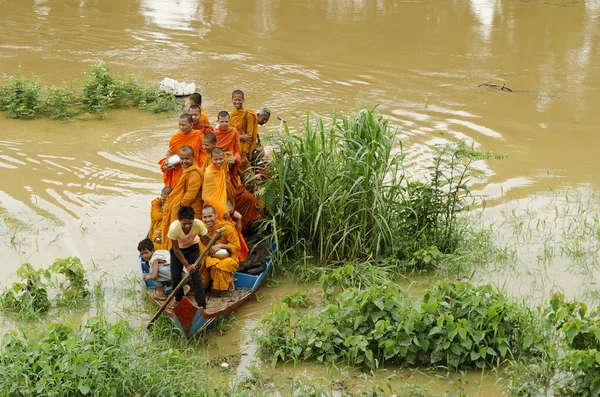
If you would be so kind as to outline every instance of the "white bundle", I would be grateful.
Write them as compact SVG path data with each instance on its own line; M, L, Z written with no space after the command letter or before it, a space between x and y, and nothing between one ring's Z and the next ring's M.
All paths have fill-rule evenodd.
M170 93L179 96L183 96L192 94L196 88L195 83L191 83L179 82L173 79L169 78L164 78L159 85L159 89L164 92Z

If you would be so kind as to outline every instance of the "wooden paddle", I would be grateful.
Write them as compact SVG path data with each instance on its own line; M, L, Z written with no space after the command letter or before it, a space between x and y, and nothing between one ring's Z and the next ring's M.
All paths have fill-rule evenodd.
M186 284L191 276L191 273L195 271L199 264L206 255L210 249L225 230L225 228L219 228L206 246L197 260L193 263L191 272L189 272L173 290L161 307L160 307L158 311L149 322L147 326L148 330L152 325L153 323L164 310L171 301L175 296L178 291Z

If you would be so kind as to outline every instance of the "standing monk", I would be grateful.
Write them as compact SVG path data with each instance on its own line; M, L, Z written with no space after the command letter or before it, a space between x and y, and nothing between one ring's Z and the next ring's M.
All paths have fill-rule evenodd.
M203 107L202 106L202 98L201 94L197 93L191 93L189 97L189 105L191 106L196 105L200 107L201 113L200 122L203 124L209 124L209 121L205 111Z
M169 165L167 159L173 155L178 153L183 146L189 146L193 149L194 153L199 153L202 142L200 138L200 132L192 129L193 120L191 115L187 114L183 114L179 120L179 126L180 130L172 136L167 153L165 158L161 159L159 163L163 172L164 186L173 188L176 186L183 172L181 164Z
M217 139L217 146L223 150L223 151L232 153L226 160L229 166L230 178L234 186L237 187L238 173L242 165L241 161L240 142L239 133L237 129L230 126L230 120L229 113L225 111L221 111L218 115L218 120L219 127L214 132Z
M151 209L150 216L151 220L150 229L148 236L153 242L156 250L161 250L162 230L162 223L163 211L164 205L168 196L173 189L168 187L162 189L160 198L159 196L151 202Z
M252 110L244 108L244 93L240 90L235 90L232 94L232 101L234 109L231 113L231 126L235 128L239 131L240 137L241 160L242 170L245 170L249 168L253 152L257 145L258 135L258 115Z
M211 153L212 163L205 168L202 190L202 199L205 206L209 205L215 209L217 218L219 221L224 219L227 208L228 191L227 186L228 182L227 173L224 166L225 160L223 150L216 146Z
M202 124L200 116L200 107L197 105L191 105L188 110L189 113L192 117L193 122L192 129L200 132L200 142L202 142L205 134L210 133L214 131L212 127L207 124ZM208 153L204 149L202 143L199 147L199 151L196 155L196 164L202 168L205 162Z
M181 178L179 182L168 197L164 206L162 224L162 235L167 236L170 226L174 220L178 219L177 216L180 206L191 206L200 215L203 203L199 191L202 185L203 177L201 170L194 162L194 149L188 145L180 149L179 154L182 169L183 169ZM169 238L162 241L162 249L167 250L171 249L171 242Z
M225 230L209 251L200 272L204 286L207 288L212 280L212 286L213 296L222 296L223 292L233 288L233 276L239 265L238 253L240 249L240 245L237 232L231 222L227 221L218 221L216 218L216 210L211 206L205 206L202 212L202 219L207 228L209 237L213 237L219 228L225 228ZM227 253L223 255L216 254L221 250L225 250ZM203 241L201 248L205 248Z

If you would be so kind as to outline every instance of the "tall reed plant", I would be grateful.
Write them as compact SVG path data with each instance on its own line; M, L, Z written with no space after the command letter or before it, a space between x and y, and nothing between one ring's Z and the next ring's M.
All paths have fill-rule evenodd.
M454 252L466 232L456 212L468 207L470 195L467 186L469 179L473 174L472 161L489 155L478 153L462 142L436 149L433 166L429 179L423 182L409 180L405 171L402 141L397 138L397 131L373 109L361 109L357 114L340 116L335 113L329 126L319 115L308 113L303 130L296 136L287 129L280 137L269 166L272 177L264 185L264 196L268 214L265 225L278 245L279 263L317 262L321 264L346 261L369 261L401 263L419 267L435 256Z

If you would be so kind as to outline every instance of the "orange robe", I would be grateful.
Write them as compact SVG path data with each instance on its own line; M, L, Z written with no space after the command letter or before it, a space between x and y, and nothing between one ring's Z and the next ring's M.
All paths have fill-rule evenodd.
M193 130L196 130L200 132L199 142L200 142L197 153L195 153L195 159L198 166L202 168L206 160L207 154L202 145L203 139L206 133L210 132L214 132L213 128L210 125L201 123L192 126Z
M217 219L220 221L224 219L224 215L227 209L226 205L227 197L227 173L223 167L218 168L212 163L205 168L202 190L202 199L205 206L210 205L214 207L217 213Z
M217 139L217 146L224 151L232 152L236 159L235 167L230 168L230 174L237 177L237 173L241 166L241 151L240 147L239 134L238 130L230 126L227 131L223 131L219 128L215 129L214 133Z
M253 223L262 219L262 216L260 210L260 199L250 192L243 186L239 186L236 193L235 210L242 215L242 236L249 237L251 229Z
M194 150L194 154L200 153L200 148L202 144L202 140L200 137L201 133L197 130L192 130L189 134L184 134L180 131L173 135L169 144L169 150L172 155L177 154L183 146L191 146ZM161 169L163 173L164 186L174 188L177 184L182 176L183 170L179 164L175 169L166 171ZM165 157L158 162L161 166L168 159ZM198 166L202 165L199 158L195 158L195 161Z
M195 212L195 217L198 218L201 213L203 205L201 195L198 193L202 185L203 176L200 168L195 163L193 165L183 170L180 181L169 195L164 205L162 221L162 249L169 250L172 246L171 240L167 238L169 228L172 222L178 218L177 214L180 206L187 205L192 206Z
M257 145L258 131L258 116L253 110L243 108L239 109L234 109L230 114L231 119L230 126L237 129L240 135L248 134L253 138L251 143L240 142L240 149L242 154L246 154L249 162L252 158L252 154ZM244 123L244 115L247 111L247 124Z
M240 244L237 232L231 222L227 221L218 221L212 227L207 227L209 236L213 237L217 229L224 227L225 230L215 244L228 244L231 252L229 257L221 259L210 256L206 257L201 267L200 271L204 286L208 288L212 279L212 287L213 291L227 291L235 273L239 266L239 258ZM201 252L205 247L201 242Z
M161 249L161 243L156 241L156 232L161 231L163 211L162 205L162 201L161 196L152 200L151 205L150 217L151 221L150 226L150 230L148 236L153 242L155 250Z
M203 124L208 125L210 124L208 118L204 109L201 105L200 107L201 113L200 119L200 123Z
M237 226L232 220L231 222L232 224L235 228L237 232L240 244L240 250L238 254L239 262L240 263L244 262L247 258L249 251L247 244L241 232L242 228L242 226Z
M226 181L227 199L231 201L235 206L236 187L233 185L230 172L226 172ZM209 153L202 169L204 174L208 166L212 164L212 159ZM226 158L234 154L230 152L224 152L225 159ZM235 179L238 179L237 175Z

